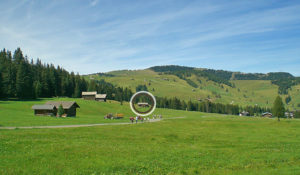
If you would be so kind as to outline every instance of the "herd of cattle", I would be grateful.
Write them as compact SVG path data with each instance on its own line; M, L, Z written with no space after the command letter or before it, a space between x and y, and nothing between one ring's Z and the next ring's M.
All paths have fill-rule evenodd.
M151 120L150 117L145 117L138 116L134 117L129 117L130 121L133 123L135 119L137 123L139 121L143 122L145 121L149 121ZM124 114L116 114L114 117L114 115L110 113L108 114L105 116L104 115L104 119L112 119L110 120L117 119L122 119L124 118ZM162 115L154 115L153 114L152 119L162 119Z

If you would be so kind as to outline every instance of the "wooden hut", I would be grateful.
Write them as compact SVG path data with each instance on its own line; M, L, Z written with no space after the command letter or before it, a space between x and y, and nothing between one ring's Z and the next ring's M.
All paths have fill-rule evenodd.
M85 100L95 100L97 92L95 91L91 91L93 92L82 92L82 98Z
M140 107L149 107L150 105L146 102L139 102L138 105Z
M262 117L267 117L271 118L272 117L272 113L268 112L264 112L266 113L262 113Z
M240 116L250 116L250 113L246 111L242 111L239 115Z
M58 109L61 104L64 110L64 116L70 117L71 116L75 117L76 115L76 109L81 107L75 102L73 101L62 101L60 102L50 101L45 104L47 105L53 105Z
M34 111L34 115L36 115L43 116L41 115L48 116L56 116L57 114L57 110L56 106L50 104L46 104L44 105L36 105L32 106L32 108Z
M106 100L107 94L96 94L96 96L95 100L97 101L101 101L106 102Z

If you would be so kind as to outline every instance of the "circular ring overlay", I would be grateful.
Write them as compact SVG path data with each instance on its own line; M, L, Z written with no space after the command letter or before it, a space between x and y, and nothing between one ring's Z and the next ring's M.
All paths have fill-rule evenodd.
M149 92L145 91L141 91L137 92L131 97L130 102L130 107L131 109L136 115L141 116L147 116L154 112L154 111L156 107L156 100L154 96ZM134 103L134 101L137 97L141 96L144 95L150 98L150 99L153 104L149 110L145 112L138 111L135 107L133 103Z

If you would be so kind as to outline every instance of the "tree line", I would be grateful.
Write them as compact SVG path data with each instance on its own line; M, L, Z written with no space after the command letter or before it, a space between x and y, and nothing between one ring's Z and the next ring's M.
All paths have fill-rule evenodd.
M181 110L196 111L211 113L229 114L234 115L239 115L240 112L245 111L249 112L249 115L253 116L255 115L259 115L262 113L266 112L270 112L273 110L270 108L266 108L258 106L248 106L244 107L237 105L230 104L214 103L207 100L207 101L198 102L189 100L188 102L179 99L175 97L171 98L164 97L156 97L157 105L158 108L165 108Z
M232 86L232 84L233 83L229 82L230 78L227 79L229 73L232 74L231 72L226 71L222 71L210 69L197 69L192 67L178 66L172 65L168 65L170 66L156 66L149 68L156 72L160 72L161 73L174 75L181 79L185 80L187 83L196 88L198 86L193 81L189 79L193 74L199 77L205 77L209 80L213 81L220 84L225 84L229 86Z
M9 98L30 99L61 96L80 98L82 91L96 91L99 93L106 93L108 99L123 101L129 101L132 94L131 90L127 88L116 87L113 85L103 80L96 80L88 81L79 75L72 72L70 73L59 66L56 67L52 64L42 64L41 60L37 59L36 63L32 58L29 62L27 56L24 56L20 48L17 48L12 55L12 53L4 49L0 52L0 98Z

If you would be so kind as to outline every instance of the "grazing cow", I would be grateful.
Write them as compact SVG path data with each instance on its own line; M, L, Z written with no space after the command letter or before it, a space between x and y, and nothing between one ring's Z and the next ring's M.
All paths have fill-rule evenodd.
M130 117L130 120L133 124L134 120L134 117Z
M113 115L110 113L108 114L103 118L106 119L113 119Z

